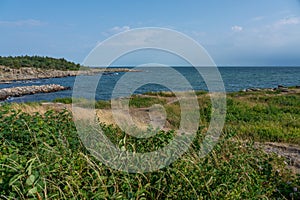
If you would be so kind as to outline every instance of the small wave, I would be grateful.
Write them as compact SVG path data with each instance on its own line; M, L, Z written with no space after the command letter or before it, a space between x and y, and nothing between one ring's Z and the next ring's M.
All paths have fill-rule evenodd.
M7 102L9 102L14 100L16 98L12 97L8 97L8 98L4 100Z
M103 75L109 76L113 76L118 75L120 74L117 72L104 72Z

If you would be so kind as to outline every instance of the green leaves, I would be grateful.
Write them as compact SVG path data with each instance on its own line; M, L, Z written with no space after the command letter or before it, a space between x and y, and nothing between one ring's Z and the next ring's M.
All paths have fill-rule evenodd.
M38 191L37 192L37 187L33 187L32 189L28 190L28 194L27 192L28 196L34 196Z
M122 172L111 169L94 158L84 147L78 137L71 115L67 111L62 112L48 111L43 115L39 114L31 115L19 111L11 110L9 106L2 106L0 112L0 196L9 199L144 199L232 199L289 198L290 192L295 200L299 197L299 193L294 192L294 188L299 186L300 180L284 168L283 160L273 155L268 155L253 146L254 141L238 141L239 134L249 128L251 124L247 123L236 125L232 121L232 126L228 126L219 143L207 157L199 159L198 154L207 128L205 123L199 129L195 140L189 150L178 160L167 167L155 172L132 174ZM173 138L175 133L171 131L167 132L154 130L148 131L156 131L155 136L147 139L137 139L112 126L101 125L107 137L124 151L141 152L153 151L167 145ZM243 109L243 105L237 105L236 101L230 102L232 116L238 117L239 112ZM260 130L260 134L270 134L270 125L256 123ZM290 128L299 122L295 119L292 124L285 126ZM258 105L255 109L246 111L257 112L261 109ZM209 109L203 109L203 114L210 114ZM292 115L282 119L292 119ZM250 115L243 119L251 119Z
M30 186L33 185L33 184L35 180L35 176L34 175L30 175L26 180L25 184L26 182L26 185Z
M20 180L20 179L24 177L24 174L17 174L15 175L11 178L9 182L9 186L12 186L15 182Z

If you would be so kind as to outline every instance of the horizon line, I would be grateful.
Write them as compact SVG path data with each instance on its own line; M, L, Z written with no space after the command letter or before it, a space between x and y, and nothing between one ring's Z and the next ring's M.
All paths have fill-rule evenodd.
M196 66L197 67L300 67L300 65L216 65L214 66ZM97 68L116 67L137 67L134 65L114 65L110 66L87 66L93 68ZM195 66L189 65L169 65L169 67L195 67ZM150 66L140 66L143 67L164 67L162 66L154 66L148 65Z

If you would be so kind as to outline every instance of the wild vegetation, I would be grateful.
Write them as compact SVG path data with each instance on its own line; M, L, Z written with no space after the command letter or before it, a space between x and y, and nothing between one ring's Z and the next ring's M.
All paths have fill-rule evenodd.
M14 56L16 57L10 56L6 57L0 56L0 65L4 65L5 66L14 68L29 67L47 69L68 70L79 70L81 64L77 64L73 62L67 61L66 59L62 58L56 58L37 56L30 56L24 55L26 56Z
M187 152L179 159L169 166L155 172L131 174L114 170L95 159L83 145L77 134L70 112L66 110L56 111L50 110L43 114L37 113L29 113L24 110L16 110L14 104L4 104L0 108L0 197L4 199L28 199L32 198L45 199L192 199L300 199L300 175L293 172L286 168L286 159L275 154L268 154L256 145L257 142L282 142L300 145L300 93L286 94L274 92L229 93L227 97L227 111L226 124L218 144L214 148L205 158L200 158L198 152L208 127L211 113L210 97L203 92L198 92L198 98L201 116L200 125L195 139ZM175 133L171 130L167 131L158 130L156 136L146 139L138 139L127 134L113 125L99 124L112 142L120 148L135 152L147 152L163 147L171 141ZM135 109L146 107L159 103L165 107L167 114L167 120L172 127L177 127L180 120L180 106L172 94L152 93L144 96L133 96L130 100L130 106ZM109 102L99 101L97 109L108 109ZM57 102L72 103L71 99L58 99ZM92 105L87 100L85 105Z

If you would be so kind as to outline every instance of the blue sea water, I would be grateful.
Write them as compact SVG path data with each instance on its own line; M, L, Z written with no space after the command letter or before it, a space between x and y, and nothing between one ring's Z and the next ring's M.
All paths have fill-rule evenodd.
M218 67L219 71L223 80L226 92L239 91L248 88L272 88L277 87L277 85L291 86L300 85L300 67ZM97 100L109 100L112 96L112 92L117 84L126 73L124 72L120 72L116 73L106 73L102 75L97 87L95 98ZM74 86L75 77L65 77L63 78L55 78L26 81L18 81L7 84L0 84L0 89L3 88L32 85L55 84L59 84L64 86L73 88ZM53 101L55 98L72 97L72 90L66 90L53 93L28 95L20 97L16 97L5 100L8 102L19 102L42 101ZM208 90L204 80L194 67L175 67L174 69L188 80L194 90ZM155 68L145 68L140 72L126 72L129 73L135 73L127 83L129 88L131 83L133 85L135 80L134 75L138 78L144 78L148 80L152 78L153 74L150 70L156 70L166 81L169 80L176 79L166 72L160 67ZM154 82L151 84L146 84L138 88L133 92L137 94L152 91L161 91L170 90L167 88ZM179 82L174 85L175 90L180 91L188 89L184 87ZM89 86L89 84L85 84L83 89L86 94L93 92ZM86 76L85 78L90 81L96 81L99 76ZM126 93L119 92L118 96L126 96Z

